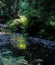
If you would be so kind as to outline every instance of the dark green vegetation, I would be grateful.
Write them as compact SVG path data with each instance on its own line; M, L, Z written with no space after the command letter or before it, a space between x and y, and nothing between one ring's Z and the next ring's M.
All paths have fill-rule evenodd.
M27 59L27 61L26 65L39 65L37 64L42 65L51 65L49 64L54 65L55 63L55 42L54 43L50 41L48 41L48 40L52 40L55 41L55 2L54 0L0 0L0 33L1 31L0 38L1 38L0 41L0 65L12 65L10 64L19 65L25 65L24 63L25 63ZM19 34L14 34L13 36L13 33L17 33ZM5 33L5 35L2 34ZM49 39L47 40L45 40L45 39ZM11 35L11 39L10 37ZM21 55L21 59L20 57ZM29 37L30 36L32 37ZM42 38L44 39L41 39Z
M8 0L0 0L0 23L4 23L8 25L8 31L13 32L19 32L30 36L39 37L51 40L55 40L54 36L55 38L55 1L53 0L48 0L50 1L46 0L13 0L15 1L11 0L10 1Z

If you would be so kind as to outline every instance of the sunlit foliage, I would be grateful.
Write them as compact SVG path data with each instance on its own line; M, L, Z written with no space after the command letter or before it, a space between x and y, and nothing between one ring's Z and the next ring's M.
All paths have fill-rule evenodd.
M17 31L18 28L17 27L19 26L19 22L15 19L14 20L10 20L6 23L8 27L9 30L13 32Z
M18 31L19 27L21 27L19 28L24 30L22 30L24 33L25 29L29 26L28 25L29 22L27 17L23 15L24 16L20 16L20 19L16 19L10 20L5 24L7 25L9 30L13 32Z
M28 24L28 20L26 16L20 16L20 24L21 22L23 26L27 26Z

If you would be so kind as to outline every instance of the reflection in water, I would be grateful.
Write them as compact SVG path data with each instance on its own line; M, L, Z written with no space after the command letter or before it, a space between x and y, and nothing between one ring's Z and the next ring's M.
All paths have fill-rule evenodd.
M16 47L20 49L26 49L27 46L26 41L26 40L23 35L12 35L11 37L11 41L13 45L16 45L13 47ZM15 42L15 43L14 44L14 42Z
M28 57L28 60L30 59L31 60L33 61L32 58L34 58L34 60L37 59L37 61L36 61L36 65L41 65L41 63L39 62L40 60L38 60L38 59L42 59L43 58L43 59L47 59L47 60L54 60L54 54L55 54L55 52L53 53L53 51L54 49L50 46L55 43L51 41L48 41L43 39L39 39L39 38L33 38L33 37L26 38L22 34L0 34L0 65L8 65L9 64L10 65L14 64L14 65L32 65L31 61L30 64L28 63L28 61L25 60L25 56ZM13 52L15 49L16 53L18 52L19 55L19 51L21 51L21 50L26 50L27 47L27 42L30 45L25 53L27 53L27 55L23 55L23 56L17 56L17 57L14 57ZM9 44L12 44L12 46L9 48ZM12 48L13 49L13 51L10 48ZM48 47L46 46L47 43ZM30 54L31 54L31 57L30 57ZM28 41L26 39L28 39ZM44 47L45 44L45 47ZM50 47L50 48L47 48ZM24 51L23 51L24 54ZM48 61L45 61L48 62ZM53 50L51 51L51 50ZM31 57L33 57L31 58ZM37 61L39 61L37 62ZM1 40L2 40L2 41ZM52 43L52 44L51 44ZM51 45L50 45L51 44ZM15 53L14 53L15 54ZM52 58L53 57L53 58ZM42 61L42 60L41 60ZM45 64L44 65L45 65Z

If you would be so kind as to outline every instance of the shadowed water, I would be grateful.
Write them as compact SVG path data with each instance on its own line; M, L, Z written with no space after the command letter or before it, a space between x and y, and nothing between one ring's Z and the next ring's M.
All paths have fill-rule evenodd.
M24 42L23 40L25 40L23 39L23 35L17 33L17 34L0 34L0 65L12 65L13 64L13 65L32 65L32 63L30 63L29 62L25 60L25 56L18 56L18 57L16 57L13 54L12 50L7 47L9 44L12 44L12 42L14 42L15 40L18 40L18 41L15 42L18 43L19 41L23 43ZM33 44L33 45L37 45L38 46L40 44L40 45L43 45L43 49L42 50L46 48L46 49L50 50L52 52L51 50L55 50L55 42L52 41L46 40L45 39L40 39L40 38L33 38L33 37L28 37L26 38L28 40L26 41L27 45L32 45ZM44 65L40 63L37 63L35 65ZM22 41L19 40L19 37L22 36L20 39L22 39ZM48 53L47 54L45 54L46 57L48 57ZM37 51L37 56L39 52ZM40 57L35 59L40 59ZM40 50L40 47L37 49ZM37 62L37 61L39 62L38 60L36 61ZM31 46L30 47L32 49ZM30 50L32 52L31 50ZM41 53L41 51L40 52ZM44 56L42 55L44 57ZM52 58L51 56L50 56ZM17 36L18 36L18 37ZM18 39L17 38L18 38ZM55 52L54 52L55 53ZM40 56L40 55L39 55ZM55 56L54 56L55 57Z

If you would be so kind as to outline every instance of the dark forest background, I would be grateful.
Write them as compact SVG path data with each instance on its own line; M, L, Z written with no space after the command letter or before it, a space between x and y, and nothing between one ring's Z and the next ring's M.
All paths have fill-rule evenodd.
M8 26L7 30L6 28L7 32L11 32L14 33L12 32L16 33L19 32L17 33L21 33L27 36L39 37L42 38L46 39L53 40L55 41L55 1L53 0L0 0L0 24L4 24ZM0 31L2 32L1 29Z

